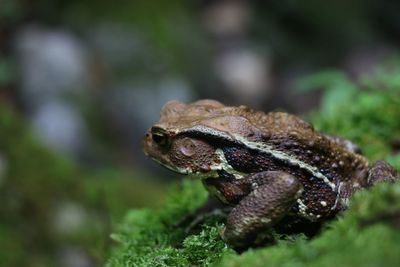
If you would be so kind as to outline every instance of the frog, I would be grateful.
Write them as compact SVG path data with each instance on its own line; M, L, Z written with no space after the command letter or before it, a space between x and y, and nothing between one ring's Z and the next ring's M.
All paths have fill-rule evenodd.
M284 224L288 225L320 223L335 217L338 213L348 208L349 199L356 191L367 188L382 182L393 182L399 179L399 173L385 161L380 160L370 163L357 146L348 140L318 131L309 123L295 115L283 112L269 112L257 111L245 106L227 106L216 100L206 99L187 104L177 101L170 101L161 109L160 120L147 131L144 138L144 153L154 161L175 172L200 179L206 189L224 205L232 207L226 217L225 225L220 233L223 240L232 247L247 247L257 243L263 234Z

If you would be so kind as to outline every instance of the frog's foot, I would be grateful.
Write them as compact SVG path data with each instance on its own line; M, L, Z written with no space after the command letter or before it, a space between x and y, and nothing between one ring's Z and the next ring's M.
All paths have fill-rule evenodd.
M302 192L302 187L299 181L294 177L284 172L265 172L252 175L257 177L257 179L252 179L255 177L248 177L250 180L261 180L265 182L261 184L253 184L254 190L240 201L232 210L228 216L225 229L221 231L221 235L225 242L235 248L242 248L254 245L267 230L280 221L283 216L287 214L291 207L295 204L296 200Z
M370 169L368 175L368 185L370 185L371 186L381 182L393 182L400 179L399 173L391 166L387 163L384 161L380 160L375 162L374 163Z

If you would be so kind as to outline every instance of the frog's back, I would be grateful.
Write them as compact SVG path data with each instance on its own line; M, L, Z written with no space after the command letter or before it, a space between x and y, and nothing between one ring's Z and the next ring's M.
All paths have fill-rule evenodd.
M322 133L315 130L312 125L308 123L296 116L291 114L279 112L266 113L264 119L264 126L258 125L270 133L270 139L265 141L278 151L286 151L301 161L317 168L328 175L341 181L350 180L355 176L366 176L360 172L365 172L368 168L368 162L366 158L359 154L351 150L343 144L339 143L335 138Z

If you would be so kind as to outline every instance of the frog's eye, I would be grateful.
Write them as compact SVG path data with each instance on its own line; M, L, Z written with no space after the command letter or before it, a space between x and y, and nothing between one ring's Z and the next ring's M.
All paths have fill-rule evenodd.
M167 146L168 144L168 136L164 129L163 129L159 127L152 127L151 131L152 135L152 138L154 142L160 146Z
M165 145L167 142L167 136L165 134L155 133L157 134L153 134L152 137L153 141L159 145Z

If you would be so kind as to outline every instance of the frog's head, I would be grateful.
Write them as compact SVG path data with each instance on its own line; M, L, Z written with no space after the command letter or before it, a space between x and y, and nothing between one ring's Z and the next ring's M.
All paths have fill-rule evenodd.
M173 101L169 102L162 108L160 121L151 127L147 132L144 141L144 153L163 166L182 174L208 174L218 162L218 158L216 154L216 147L210 143L204 135L202 130L199 129L200 122L206 117L209 112L217 107L223 107L221 103L210 100L204 100L187 105L177 101Z
M182 174L205 174L212 170L212 166L215 165L218 160L215 154L215 148L207 142L203 140L190 136L184 133L179 134L169 131L159 125L155 125L148 130L144 142L144 152L154 160L165 167Z
M174 101L169 102L162 108L160 121L151 127L147 132L144 141L144 152L157 162L166 167L177 172L185 174L197 174L206 177L216 176L217 171L227 169L226 161L220 150L221 147L229 143L243 143L249 135L252 138L259 136L259 130L249 123L246 117L241 115L249 110L245 107L227 107L219 102L212 100L201 100L190 104L184 104L180 102Z

